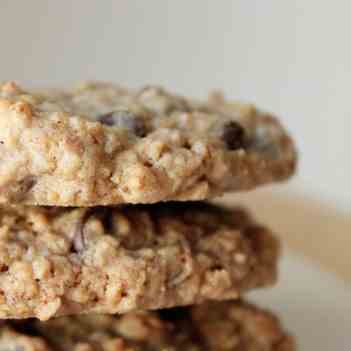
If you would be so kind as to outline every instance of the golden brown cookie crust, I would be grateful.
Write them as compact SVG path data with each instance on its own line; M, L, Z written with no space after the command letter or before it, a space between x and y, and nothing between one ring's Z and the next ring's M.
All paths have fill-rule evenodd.
M212 205L201 203L163 203L165 204L130 206L115 208L101 208L9 207L0 209L0 318L22 318L35 317L45 320L55 316L93 312L102 313L122 313L137 309L154 309L198 303L208 300L218 300L236 298L244 291L273 284L276 279L279 248L277 240L268 229L258 225L241 209L228 210Z
M295 346L293 338L287 334L276 317L271 313L244 302L214 302L193 307L177 308L155 312L133 312L120 316L94 315L56 318L48 322L29 321L15 322L5 322L0 330L0 350L40 351L158 351L288 351L295 351Z
M220 95L214 95L204 102L197 102L174 95L158 87L148 87L134 91L103 83L85 83L75 89L63 91L50 90L39 93L24 90L13 83L0 84L0 202L61 206L90 206L132 203L153 203L172 200L201 200L232 191L248 190L263 184L284 180L293 174L296 164L296 152L292 141L277 119L266 113L261 112L251 105L227 102Z

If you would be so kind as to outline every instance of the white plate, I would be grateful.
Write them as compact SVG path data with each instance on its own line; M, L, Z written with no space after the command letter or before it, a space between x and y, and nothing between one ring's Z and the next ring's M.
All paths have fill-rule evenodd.
M309 262L288 252L281 261L280 278L277 286L267 290L259 290L250 294L251 299L258 303L262 307L267 307L279 315L284 323L285 328L296 336L299 346L298 350L305 351L351 351L351 286L346 285L331 274L323 272Z

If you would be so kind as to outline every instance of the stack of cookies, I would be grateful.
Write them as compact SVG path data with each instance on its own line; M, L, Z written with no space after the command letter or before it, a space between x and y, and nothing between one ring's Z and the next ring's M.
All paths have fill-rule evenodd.
M227 209L201 201L229 192L248 190L264 184L287 179L295 172L296 152L292 141L278 121L268 114L258 111L251 105L227 102L219 93L212 94L206 102L187 100L157 87L146 87L136 92L104 83L85 83L72 90L52 90L29 92L10 82L0 85L0 273L0 351L6 351L162 351L271 351L289 351L295 349L293 339L284 331L276 316L241 299L242 294L252 289L270 286L276 281L279 244L276 237L241 208Z

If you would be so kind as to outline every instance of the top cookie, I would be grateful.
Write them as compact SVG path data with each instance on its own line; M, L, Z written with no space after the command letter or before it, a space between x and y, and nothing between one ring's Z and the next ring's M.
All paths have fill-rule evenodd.
M49 90L41 92L27 92L11 82L0 86L0 203L19 203L39 205L70 206L90 206L129 203L152 203L171 200L202 200L230 191L248 190L262 184L285 180L294 173L296 162L296 152L292 141L278 121L270 115L257 110L251 105L227 102L218 94L213 94L206 102L198 102L173 95L158 87L148 87L134 91L103 83L86 83L72 90Z

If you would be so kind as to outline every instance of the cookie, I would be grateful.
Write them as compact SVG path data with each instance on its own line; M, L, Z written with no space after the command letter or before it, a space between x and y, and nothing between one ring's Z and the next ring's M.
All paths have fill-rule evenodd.
M294 173L296 162L296 152L291 139L276 118L258 110L252 105L228 102L218 94L213 94L207 101L199 102L182 98L157 87L148 87L134 91L103 83L86 83L75 89L64 91L50 90L39 93L23 90L13 83L4 83L0 88L0 202L60 206L88 206L151 203L174 200L201 200L220 195L226 192L247 190L266 183L285 180Z
M100 313L123 313L137 309L155 309L197 303L207 300L217 300L237 298L240 293L251 289L270 285L275 282L277 273L278 243L270 231L258 225L241 209L228 210L202 203L178 203L140 205L111 208L8 207L0 210L0 319L37 317L42 320L61 315L95 312Z
M119 316L95 315L56 318L48 322L29 321L13 322L4 322L0 334L0 350L43 351L143 351L151 350L168 351L289 351L296 350L293 338L286 333L277 318L269 312L258 308L244 302L218 302L192 307L177 308L155 312L133 312Z

